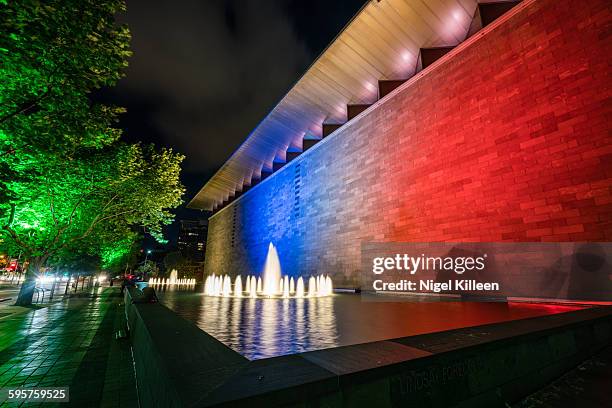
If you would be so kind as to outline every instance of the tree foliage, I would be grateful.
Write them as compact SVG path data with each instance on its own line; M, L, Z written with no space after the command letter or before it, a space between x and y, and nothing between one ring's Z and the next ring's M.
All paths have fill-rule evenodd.
M21 0L4 3L0 8L0 117L0 176L2 180L29 181L44 174L47 168L80 155L82 148L102 148L118 140L121 132L111 126L123 109L90 102L88 94L103 86L113 86L121 76L130 54L129 45L130 36L128 27L115 25L114 15L124 10L125 4L118 0L71 0L47 1ZM0 183L0 202L18 198L6 183ZM6 215L7 207L0 209Z
M121 77L130 55L128 28L115 24L115 15L125 9L123 0L81 0L45 1L23 0L0 5L0 105L0 224L4 236L0 245L18 247L31 262L26 284L31 284L35 272L48 262L59 263L84 255L95 256L104 267L116 268L130 256L141 232L145 231L162 241L162 227L173 220L170 210L180 205L184 189L179 180L182 156L169 149L156 149L153 145L126 144L119 141L121 131L113 126L123 109L92 102L90 96L92 91L115 84Z
M148 260L144 262L137 268L135 272L139 274L151 277L157 277L159 274L159 269L156 263L152 261Z
M173 216L168 210L180 205L183 188L179 181L180 165L183 157L167 149L158 150L151 146L118 144L100 151L92 150L78 158L73 158L62 165L50 166L40 175L27 182L14 182L8 183L16 198L7 204L11 206L9 219L3 226L5 232L34 259L44 264L50 257L68 252L77 253L98 254L111 265L118 261L117 256L127 256L135 238L134 230L140 228L162 241L162 227L172 222Z
M115 15L125 9L125 3L120 0L70 0L48 1L22 0L8 2L0 10L0 53L2 60L0 75L0 121L10 142L5 145L5 152L33 153L39 150L60 152L66 154L81 146L98 147L108 144L119 137L120 131L109 126L122 109L91 103L87 95L93 90L114 85L121 76L131 52L129 48L130 33L127 27L115 25Z

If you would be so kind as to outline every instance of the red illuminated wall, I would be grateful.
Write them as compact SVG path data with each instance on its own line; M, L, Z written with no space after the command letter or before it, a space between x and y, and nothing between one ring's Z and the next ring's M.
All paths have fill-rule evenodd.
M611 12L608 0L563 1L541 0L524 7L521 11L409 85L394 96L324 140L214 216L210 222L206 273L259 273L268 241L277 244L284 269L290 274L321 272L332 273L337 284L358 284L360 242L366 240L393 241L612 241L612 149L610 97ZM297 177L301 188L296 191Z
M604 0L592 0L581 2L546 0L534 4L424 78L394 100L388 109L397 109L396 114L381 118L388 126L384 144L397 148L399 152L389 155L390 178L384 182L387 189L399 187L398 198L400 202L389 236L392 240L415 239L430 240L526 240L543 241L608 240L612 239L612 139L610 135L610 59L612 47L610 3ZM392 211L393 202L382 211Z

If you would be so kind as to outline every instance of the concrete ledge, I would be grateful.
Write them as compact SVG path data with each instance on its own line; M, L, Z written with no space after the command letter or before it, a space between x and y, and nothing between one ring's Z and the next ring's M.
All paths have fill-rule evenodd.
M133 298L138 298L141 292L136 289L127 289L125 293L125 309L133 350L137 382L141 407L184 407L197 406L208 393L221 384L241 367L248 363L247 359L159 303L147 304L132 303Z
M378 342L335 348L250 362L225 383L209 395L204 406L306 406L447 407L451 406L472 407L503 407L528 395L611 343L612 335L612 308L594 308L560 314Z
M313 406L346 407L361 406L450 407L504 406L528 395L612 343L612 307L591 308L559 314L323 350L259 360L249 361L160 304L132 304L129 292L126 296L126 310L131 332L141 404L148 407L277 406Z

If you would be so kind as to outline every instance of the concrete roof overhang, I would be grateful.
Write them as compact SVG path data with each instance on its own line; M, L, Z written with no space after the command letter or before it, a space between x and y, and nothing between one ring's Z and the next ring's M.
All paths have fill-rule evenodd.
M189 203L187 207L205 210L213 210L261 177L262 171L271 172L275 161L281 163L285 161L287 151L301 151L303 139L317 139L322 137L323 124L341 124L347 122L347 105L369 105L379 99L379 80L407 80L417 72L420 50L424 48L455 46L466 38L478 5L478 0L369 0L273 109L257 126L246 139Z

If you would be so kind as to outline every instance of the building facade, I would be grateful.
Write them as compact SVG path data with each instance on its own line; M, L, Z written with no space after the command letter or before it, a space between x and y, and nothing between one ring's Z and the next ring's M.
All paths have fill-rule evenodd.
M206 249L206 245L208 226L208 220L180 220L179 230L177 243L178 249L182 256L192 261L201 262L204 260Z
M610 241L612 237L612 161L610 67L611 44L610 37L611 9L606 0L565 1L549 0L525 0L483 28L484 9L475 4L472 17L482 19L476 29L473 21L463 25L467 39L457 46L438 48L438 55L422 48L412 77L397 82L390 94L382 89L393 81L379 81L378 100L358 108L347 106L348 122L331 124L331 133L310 144L307 130L300 147L286 142L286 156L262 167L260 173L243 176L243 183L221 200L214 178L191 203L192 207L216 210L209 223L205 274L261 273L269 242L276 244L284 274L307 276L316 273L329 273L338 286L359 286L360 254L362 242L505 241ZM381 7L393 7L385 1L368 3L344 33ZM381 10L394 19L389 10Z

